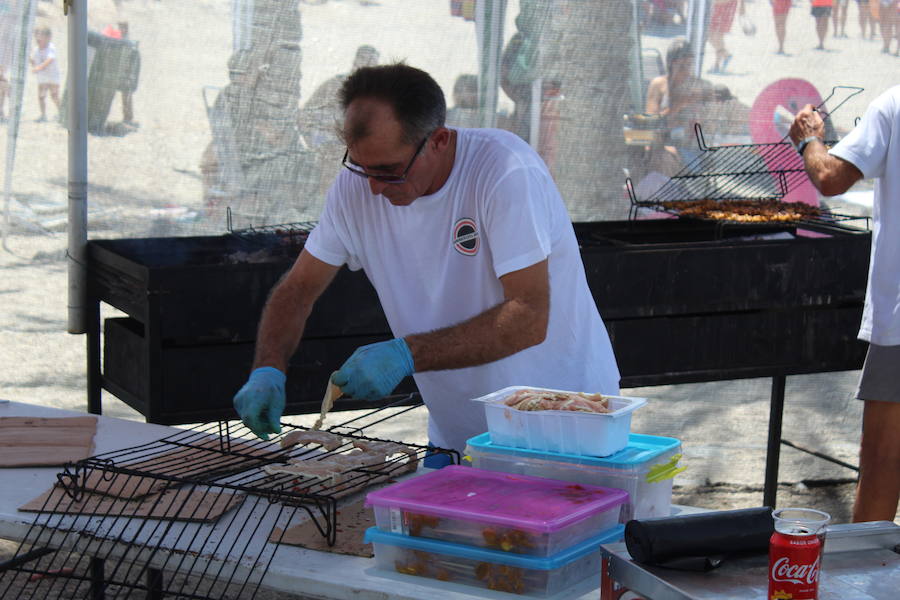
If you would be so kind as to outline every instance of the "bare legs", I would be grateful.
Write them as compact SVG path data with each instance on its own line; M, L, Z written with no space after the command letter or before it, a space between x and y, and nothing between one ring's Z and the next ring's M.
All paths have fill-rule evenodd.
M867 26L871 34L867 37L874 37L875 22L871 15L870 9L868 3L857 3L859 24L862 38L866 40L867 36Z
M896 25L896 6L893 4L881 7L880 16L880 27L883 40L883 53L889 53L891 41L894 36L894 29Z
M784 54L784 43L786 35L786 26L787 14L778 14L773 16L776 35L779 45L778 54Z
M821 50L825 50L824 44L824 40L826 36L828 28L828 16L815 16L816 32L818 37L819 43L817 49Z
M900 403L866 400L864 409L862 437L860 455L860 473L853 513L853 522L880 520L894 521L900 497Z
M43 84L38 84L38 92L39 106L41 114L39 121L46 121L46 97L48 93L59 111L60 107L59 90L59 84L41 83Z
M846 25L848 6L848 2L839 0L834 2L833 9L833 33L834 37L846 38Z
M708 36L709 42L715 52L715 64L711 72L715 73L724 72L731 57L725 46L724 39L724 33L717 31L709 31Z

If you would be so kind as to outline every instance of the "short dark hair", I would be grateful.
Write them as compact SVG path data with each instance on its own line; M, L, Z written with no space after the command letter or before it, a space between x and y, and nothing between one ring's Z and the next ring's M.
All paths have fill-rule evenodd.
M393 64L358 68L346 79L339 91L339 101L344 112L355 99L368 98L383 101L390 106L402 127L404 141L411 144L417 144L427 135L444 125L446 117L446 101L442 90L435 80L426 72L400 62ZM369 122L351 123L340 132L345 143L349 144L370 135Z

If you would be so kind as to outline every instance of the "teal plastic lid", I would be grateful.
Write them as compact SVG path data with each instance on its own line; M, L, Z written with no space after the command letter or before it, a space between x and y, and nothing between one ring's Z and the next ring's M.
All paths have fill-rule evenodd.
M374 527L367 528L364 537L364 543L379 543L433 553L460 557L480 561L507 565L529 569L550 571L562 567L596 550L603 544L620 541L623 537L624 525L620 524L596 536L549 557L535 557L466 545L386 532Z
M467 444L474 449L484 452L490 452L531 458L621 469L635 468L655 459L666 452L678 449L682 443L675 438L629 433L628 443L624 449L612 455L605 457L597 457L511 447L494 444L491 440L489 432L468 439Z

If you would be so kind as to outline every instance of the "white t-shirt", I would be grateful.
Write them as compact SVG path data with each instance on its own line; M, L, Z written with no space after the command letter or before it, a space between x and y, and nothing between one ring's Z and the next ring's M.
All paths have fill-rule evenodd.
M548 259L551 293L549 323L545 341L503 359L476 367L416 373L414 377L429 411L429 438L433 444L462 451L468 438L487 430L482 406L468 401L512 384L617 394L619 375L609 338L589 289L575 235L566 208L542 159L522 140L509 132L489 129L458 129L455 163L447 182L434 194L418 198L408 206L393 206L382 196L373 196L366 180L343 170L330 189L322 218L304 246L313 256L334 266L346 264L353 270L363 268L376 290L394 335L400 337L458 324L504 301L500 277Z
M32 56L34 66L40 65L49 58L53 58L52 62L43 69L34 74L39 84L60 84L60 74L55 46L52 42L48 42L48 45L43 49L39 47L35 46Z
M871 103L860 123L829 152L834 155L848 161L858 168L866 179L876 178L873 217L872 247L866 298L859 338L875 344L889 346L900 345L900 86L894 86Z

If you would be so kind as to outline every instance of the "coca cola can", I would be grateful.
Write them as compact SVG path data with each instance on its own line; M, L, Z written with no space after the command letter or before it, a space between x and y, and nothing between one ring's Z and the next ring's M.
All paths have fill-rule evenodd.
M768 600L817 600L825 531L825 527L831 516L824 512L812 509L796 508L784 508L773 512L775 531L770 539Z

